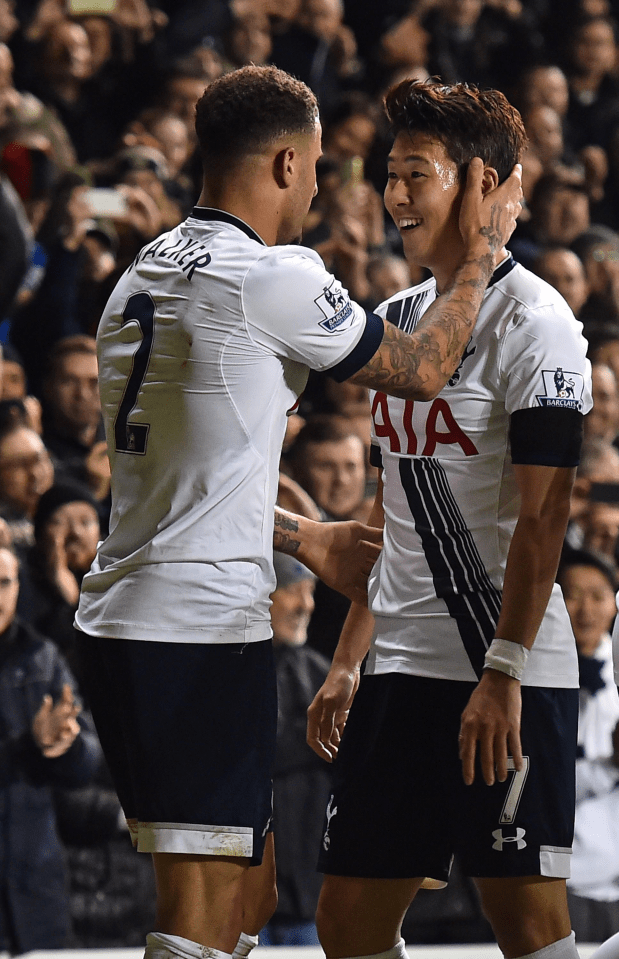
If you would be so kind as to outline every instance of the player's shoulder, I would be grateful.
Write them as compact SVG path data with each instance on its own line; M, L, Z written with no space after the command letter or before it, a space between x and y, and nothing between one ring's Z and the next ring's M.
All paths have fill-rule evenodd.
M377 315L392 322L397 326L401 325L400 321L404 313L409 312L411 306L425 302L428 298L436 296L436 281L432 276L421 283L398 292L385 300L372 310Z
M291 272L312 270L318 267L325 271L325 265L318 253L313 249L294 244L289 244L280 246L268 246L259 250L252 266L252 272L275 275L280 272L287 275Z
M529 314L542 313L546 319L554 316L561 321L577 322L568 304L558 291L550 284L517 262L512 260L513 266L492 285L490 290L510 303L515 312L515 317L521 319Z

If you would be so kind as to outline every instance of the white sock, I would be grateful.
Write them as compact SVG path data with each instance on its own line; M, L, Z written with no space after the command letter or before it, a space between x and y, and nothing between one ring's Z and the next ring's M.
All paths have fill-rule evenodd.
M232 955L232 959L246 959L246 958L255 946L257 946L259 942L259 937L241 933L237 944Z
M397 944L392 948L386 951L377 954L355 957L353 959L408 959L408 955L405 948L405 942L402 937Z
M603 943L595 952L591 954L591 959L619 959L619 932Z
M519 957L519 959L579 959L579 954L576 948L574 931L569 936L565 938L550 944L535 952ZM608 959L612 959L612 954L609 954ZM617 953L617 959L619 959L619 953Z
M147 934L144 959L187 959L232 959L231 954L177 936L155 932Z

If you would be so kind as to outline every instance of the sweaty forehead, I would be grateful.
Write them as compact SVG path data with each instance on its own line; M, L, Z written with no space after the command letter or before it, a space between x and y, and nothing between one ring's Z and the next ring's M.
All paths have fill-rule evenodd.
M403 130L395 136L388 160L410 162L424 162L432 163L438 160L452 162L442 141L437 137L422 132L412 133Z

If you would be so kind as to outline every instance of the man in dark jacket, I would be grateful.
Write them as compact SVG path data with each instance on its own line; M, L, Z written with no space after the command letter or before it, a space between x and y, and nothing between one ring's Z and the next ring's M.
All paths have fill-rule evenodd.
M92 727L79 715L80 707L74 697L75 681L55 646L14 616L19 589L17 557L3 546L0 550L0 949L16 954L39 949L61 948L65 943L69 925L67 879L62 848L57 835L52 794L52 786L81 786L89 780L99 763L100 749Z

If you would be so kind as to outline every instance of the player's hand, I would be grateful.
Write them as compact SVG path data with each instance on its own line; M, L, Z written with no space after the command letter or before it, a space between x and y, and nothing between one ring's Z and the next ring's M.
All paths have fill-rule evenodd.
M76 717L81 710L81 706L75 701L72 689L69 685L65 684L60 698L55 705L50 695L45 695L41 705L34 718L32 725L32 733L36 743L46 758L56 758L63 755L71 746L80 732L80 727Z
M475 773L475 763L478 747L483 777L487 785L493 785L496 779L504 783L508 773L507 764L508 756L512 756L516 770L522 769L522 751L520 739L521 701L520 681L496 670L486 668L462 715L459 742L459 750L464 781L468 785L473 784Z
M368 577L381 551L383 533L382 529L367 526L355 521L321 523L318 530L317 541L312 550L313 554L311 568L326 585L341 593L351 600L367 605L367 585Z
M308 710L307 741L310 747L322 758L329 762L333 761L337 754L341 737L353 699L359 684L360 674L359 668L348 668L333 664L323 685L316 695Z
M481 158L477 157L470 161L467 172L467 179L460 210L459 227L464 241L466 254L480 256L489 253L494 257L498 254L508 241L516 226L516 220L522 209L522 166L518 163L504 182L483 194L482 185L485 167Z

